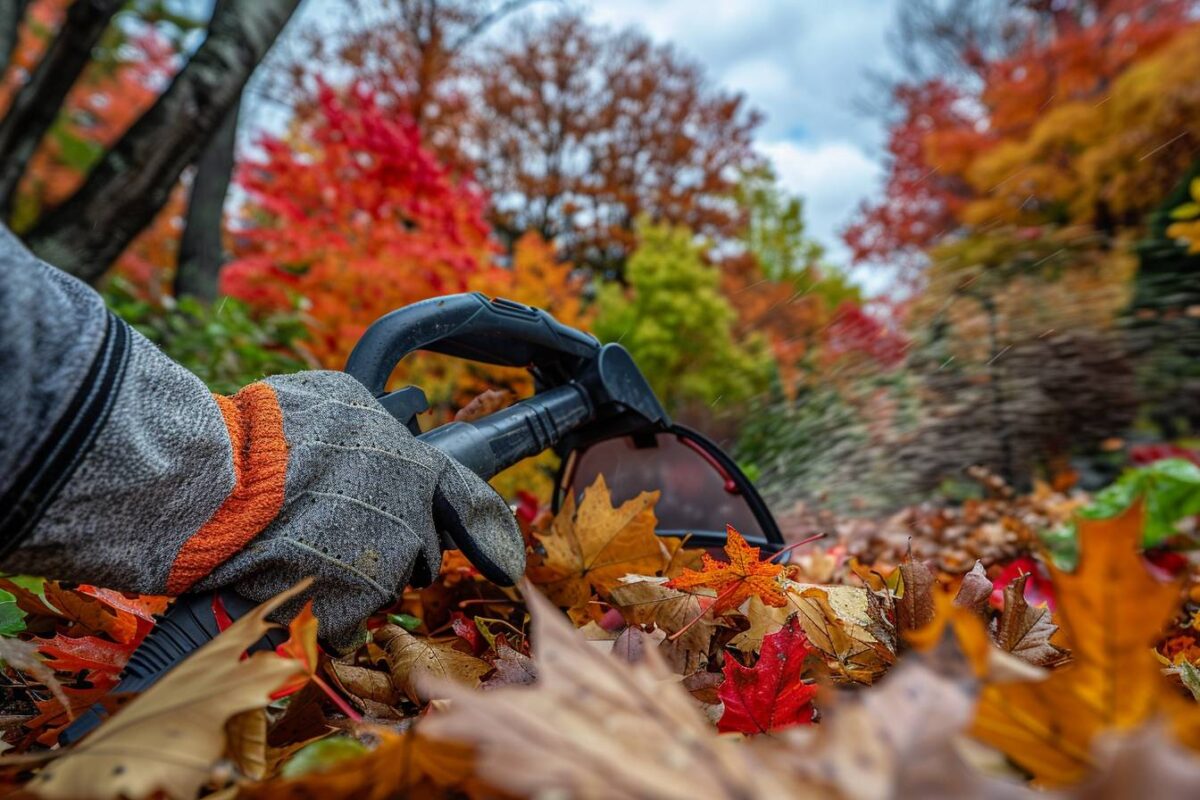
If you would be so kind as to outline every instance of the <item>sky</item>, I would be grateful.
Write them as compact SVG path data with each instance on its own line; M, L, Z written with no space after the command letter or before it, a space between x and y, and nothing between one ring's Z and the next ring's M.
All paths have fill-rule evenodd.
M786 189L805 198L808 229L829 251L831 262L845 264L849 254L839 235L861 201L879 190L885 132L878 114L868 113L863 106L879 99L879 87L869 76L887 70L889 59L886 37L898 0L610 0L583 0L593 20L618 28L639 27L658 41L675 43L684 53L704 64L713 83L745 93L750 104L767 115L756 144L771 161Z

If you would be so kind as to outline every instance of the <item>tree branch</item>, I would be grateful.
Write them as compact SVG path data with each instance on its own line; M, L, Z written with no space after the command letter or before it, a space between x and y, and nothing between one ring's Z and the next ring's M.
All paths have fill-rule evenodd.
M187 165L194 161L232 110L250 76L297 7L301 0L230 0L210 25L209 36L162 96L105 155L72 197L41 219L28 236L28 244L41 258L93 283L165 204L172 188Z
M17 41L20 28L29 0L0 0L0 78L10 64Z
M199 159L189 198L184 230L180 242L177 267L174 282L174 295L178 297L188 294L209 302L216 298L219 272L226 259L223 244L223 214L225 201L235 161L236 134L240 109L236 106L226 117Z
M0 125L0 220L6 220L11 209L17 187L38 145L55 120L66 97L90 59L94 47L106 29L112 17L122 4L121 0L76 0L68 10L62 27L33 72L29 80L18 92Z

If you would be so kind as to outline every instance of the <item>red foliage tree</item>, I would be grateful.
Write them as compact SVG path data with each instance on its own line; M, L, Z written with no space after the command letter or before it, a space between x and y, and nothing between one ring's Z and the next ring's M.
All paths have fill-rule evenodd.
M485 196L474 184L456 182L422 145L415 124L381 109L372 93L358 86L340 94L322 85L316 114L286 138L268 138L261 143L265 158L242 165L237 180L249 198L242 227L235 236L238 256L222 273L222 291L259 305L281 307L292 303L292 294L307 298L313 320L313 352L326 366L340 368L354 343L373 320L394 308L438 294L465 290L473 279L486 280L495 248L484 218Z

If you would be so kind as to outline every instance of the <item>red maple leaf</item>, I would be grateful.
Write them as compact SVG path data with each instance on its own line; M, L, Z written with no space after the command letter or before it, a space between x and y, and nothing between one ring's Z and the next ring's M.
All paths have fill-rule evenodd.
M719 731L752 734L765 733L812 722L813 710L812 701L817 689L803 682L801 676L804 660L811 651L809 642L795 617L780 630L764 637L760 656L753 668L745 667L731 657L726 658L724 669L725 679L718 692L718 697L724 704L724 712L718 723Z
M749 545L735 528L727 525L727 542L724 549L729 562L719 561L704 553L702 571L686 570L665 585L680 590L701 587L716 589L718 595L712 607L712 613L716 615L736 608L752 596L757 596L768 606L781 607L787 604L787 598L778 580L783 571L782 565L759 559L760 548Z

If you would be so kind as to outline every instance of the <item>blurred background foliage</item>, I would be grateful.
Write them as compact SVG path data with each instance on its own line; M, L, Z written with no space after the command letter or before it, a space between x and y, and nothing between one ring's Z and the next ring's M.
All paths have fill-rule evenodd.
M266 375L313 367L338 369L367 325L395 307L446 292L483 291L549 309L561 320L629 348L674 414L717 435L755 475L777 510L822 508L850 514L882 514L923 498L960 499L973 491L963 469L979 464L1011 485L1103 486L1128 466L1167 453L1194 459L1200 401L1200 24L1189 0L1012 0L902 0L896 22L898 72L884 80L889 134L885 182L846 225L853 263L835 263L806 232L804 199L786 193L753 142L762 118L741 96L714 85L690 57L639 32L604 29L573 6L495 0L324 0L331 13L284 28L297 0L261 0L271 55L237 75L215 74L204 58L208 43L251 40L247 0L85 2L26 0L0 24L0 214L37 252L101 286L112 308L221 393ZM422 385L434 406L423 425L440 424L489 387L524 396L533 389L526 374L423 356L403 365L393 380ZM229 101L193 116L160 114L191 80ZM547 490L547 459L502 477L503 491ZM72 63L56 44L83 41L85 58ZM849 275L882 275L869 294ZM236 141L251 119L258 136Z

